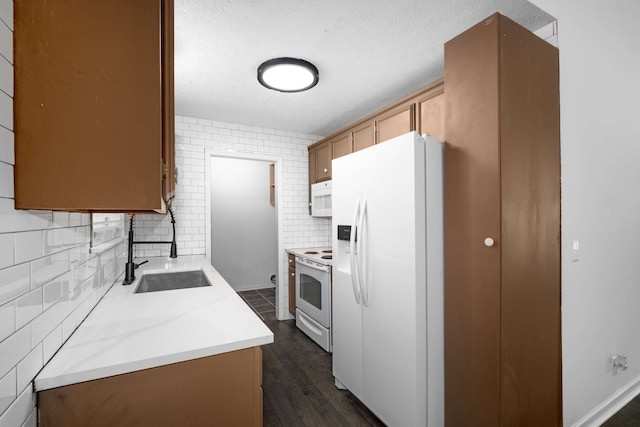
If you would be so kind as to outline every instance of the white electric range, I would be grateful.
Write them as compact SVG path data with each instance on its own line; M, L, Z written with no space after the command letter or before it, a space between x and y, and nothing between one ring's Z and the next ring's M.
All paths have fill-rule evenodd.
M330 247L321 247L317 248L291 249L287 252L294 254L296 258L296 326L328 352L332 352L331 325L331 276L332 254Z

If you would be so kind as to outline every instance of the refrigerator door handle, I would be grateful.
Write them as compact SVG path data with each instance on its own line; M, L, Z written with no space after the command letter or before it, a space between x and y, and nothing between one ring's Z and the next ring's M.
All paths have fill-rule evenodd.
M356 226L360 212L360 202L359 198L356 202L353 218L351 225L350 241L349 246L349 256L351 271L351 278L353 290L356 302L358 305L360 302L360 289L356 256L356 233L357 231Z
M368 282L366 277L367 265L366 240L367 238L365 228L365 224L367 209L367 200L363 198L362 206L360 210L360 215L357 229L359 230L360 237L357 243L357 259L356 257L357 264L359 288L362 296L363 305L367 308L369 295Z

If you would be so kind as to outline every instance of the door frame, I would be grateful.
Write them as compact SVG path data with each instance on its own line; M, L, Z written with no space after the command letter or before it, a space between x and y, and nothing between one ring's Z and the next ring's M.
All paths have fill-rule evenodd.
M237 152L228 150L223 151L212 149L205 149L205 191L206 213L205 229L206 239L205 253L207 261L211 264L212 244L211 235L211 159L215 157L267 162L275 164L274 172L275 178L275 201L277 236L277 267L276 296L276 315L277 319L282 320L288 319L288 301L284 301L284 286L288 285L287 278L284 272L283 266L285 262L284 256L283 237L283 216L281 207L282 205L282 194L281 190L283 181L282 170L283 158L276 156L265 154L241 152Z

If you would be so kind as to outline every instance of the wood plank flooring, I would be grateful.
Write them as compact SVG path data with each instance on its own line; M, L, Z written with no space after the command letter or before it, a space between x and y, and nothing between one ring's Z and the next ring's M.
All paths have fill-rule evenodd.
M376 417L349 392L336 389L331 372L331 356L295 327L295 320L285 321L278 321L275 316L275 289L270 288L239 292L239 294L267 325L274 334L274 343L263 347L264 427L311 426L315 427L328 426L385 426ZM640 427L640 395L603 424L602 427Z
M636 427L640 426L640 395L631 401L602 425L602 427Z
M278 321L275 317L275 291L271 295L268 289L239 292L240 296L254 309L274 333L274 343L263 346L263 379L264 427L307 426L311 427L334 426L385 426L375 416L348 391L336 389L331 371L331 354L326 352L297 328L294 320ZM272 300L274 308L271 312L263 301Z

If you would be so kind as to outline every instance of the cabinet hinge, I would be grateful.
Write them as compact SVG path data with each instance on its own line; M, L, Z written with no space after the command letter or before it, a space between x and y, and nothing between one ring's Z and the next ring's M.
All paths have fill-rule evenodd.
M162 178L164 179L166 178L168 174L168 170L166 162L163 161L162 166Z

